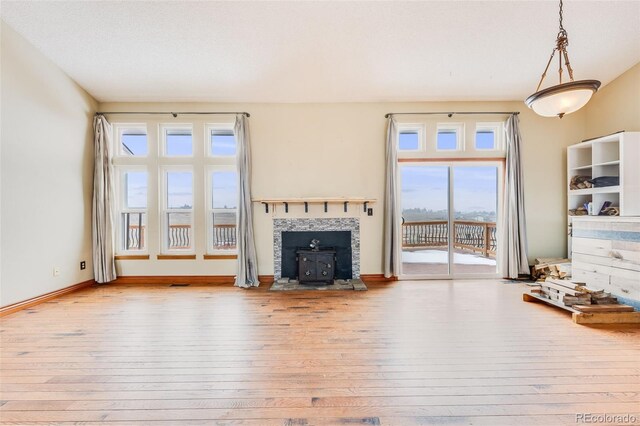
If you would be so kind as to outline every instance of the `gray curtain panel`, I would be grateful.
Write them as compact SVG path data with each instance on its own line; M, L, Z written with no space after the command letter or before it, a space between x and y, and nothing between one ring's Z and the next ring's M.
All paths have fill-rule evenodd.
M530 274L527 256L527 244L523 174L520 145L522 140L519 127L519 117L513 113L506 122L506 151L504 197L504 207L502 217L502 237L500 243L501 273L503 277L512 278L517 278L519 274Z
M238 222L237 233L238 265L235 286L246 288L259 285L257 267L257 259L254 236L252 215L251 182L250 135L247 116L241 114L237 114L234 128L237 144L238 194Z
M397 214L397 205L398 201L397 190L397 138L398 132L396 120L391 116L388 121L386 144L386 169L384 203L384 276L388 278L399 275L399 260L397 257L397 243L400 237L400 223Z
M93 260L94 276L97 283L106 283L117 279L115 264L115 249L114 204L113 168L111 161L111 125L104 116L94 116L94 181L92 217Z

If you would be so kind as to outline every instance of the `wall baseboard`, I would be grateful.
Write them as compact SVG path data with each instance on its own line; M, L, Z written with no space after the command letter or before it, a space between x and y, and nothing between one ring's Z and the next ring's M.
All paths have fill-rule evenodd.
M62 296L74 292L91 286L95 284L95 280L92 279L73 285L29 299L9 305L0 308L0 317L2 317L20 311Z
M274 275L258 275L258 279L261 284L273 284L274 280Z
M178 276L121 276L106 285L131 284L137 285L144 284L207 284L224 285L228 284L233 285L235 282L235 275L202 276L197 276L182 275Z
M361 274L360 277L363 282L367 283L388 282L397 281L397 277L393 276L394 277L387 278L382 274Z
M184 275L178 276L121 276L106 285L130 284L128 285L155 284L191 284L196 285L200 284L223 285L233 285L235 282L235 275L190 276ZM270 284L274 282L274 275L259 275L258 278L261 283L266 284Z

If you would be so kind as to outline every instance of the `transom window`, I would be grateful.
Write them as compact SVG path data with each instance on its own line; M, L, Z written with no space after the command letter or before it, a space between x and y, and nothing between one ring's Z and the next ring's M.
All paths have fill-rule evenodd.
M163 132L164 144L164 149L163 151L165 156L178 157L193 156L193 148L192 131L191 127L164 127Z
M232 129L214 129L210 129L210 141L209 148L210 155L215 156L227 157L236 155L236 140Z
M126 127L118 128L116 135L118 141L116 155L128 157L142 157L147 156L148 152L147 131L145 125L131 125Z
M476 123L475 144L475 150L496 150L501 148L502 135L504 127L502 123Z
M399 137L399 150L405 150L413 151L418 150L420 146L418 133L414 131L403 131L405 132L400 132Z
M481 122L470 119L454 122L440 121L426 116L424 122L404 123L398 123L396 139L398 156L402 158L451 158L476 156L487 157L494 154L502 155L504 150L505 131L503 122Z
M403 123L399 124L398 145L398 151L405 151L409 152L414 151L421 151L424 147L424 135L425 137L424 125L418 124L409 124Z
M441 151L460 151L464 148L462 142L464 134L464 125L462 124L446 123L448 124L438 124L437 128L436 145L436 150Z
M475 138L476 145L476 149L495 149L495 133L490 130L480 130L476 132L476 140Z

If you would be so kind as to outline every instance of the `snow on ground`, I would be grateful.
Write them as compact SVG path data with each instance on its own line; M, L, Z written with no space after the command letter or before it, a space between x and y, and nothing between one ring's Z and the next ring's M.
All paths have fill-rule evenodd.
M441 250L418 250L414 251L402 251L402 263L448 263L448 252ZM454 253L454 263L458 264L477 265L496 265L495 259L487 258L477 255L472 254Z

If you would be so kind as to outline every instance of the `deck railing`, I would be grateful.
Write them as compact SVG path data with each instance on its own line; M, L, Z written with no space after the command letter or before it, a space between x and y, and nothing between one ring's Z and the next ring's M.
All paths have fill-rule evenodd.
M495 257L497 240L496 235L496 222L454 221L455 235L454 248L464 249L479 253L486 257ZM449 238L449 229L447 221L425 221L423 222L407 222L402 225L402 248L447 247ZM235 249L237 244L236 224L227 224L225 225L213 225L213 243L215 248L222 249ZM170 225L169 230L169 249L182 249L191 247L192 233L190 225ZM130 225L127 236L127 249L133 249L144 247L145 225Z
M214 225L213 230L213 242L214 248L219 249L236 249L237 239L236 230L237 228L235 224L222 224L220 225Z
M126 238L126 250L139 250L145 247L144 236L145 225L129 225L128 232Z
M145 213L141 212L127 212L122 214L122 219L124 223L126 231L123 236L126 250L142 250L145 246L145 218Z
M191 241L192 238L191 233L191 225L188 224L184 225L169 225L169 245L168 247L170 250L175 249L187 249L192 248Z
M496 222L454 221L455 237L453 244L454 248L468 250L482 254L485 257L495 257L497 240L496 237ZM422 222L405 222L402 226L402 248L440 247L444 247L448 246L449 238L449 229L447 221L426 221Z
M213 230L213 244L215 249L220 249L224 250L235 249L237 244L236 225L232 224L228 225L214 225ZM184 249L191 248L192 240L192 235L191 225L169 225L169 249ZM135 250L144 247L145 230L145 226L133 225L129 225L127 236L127 250Z

